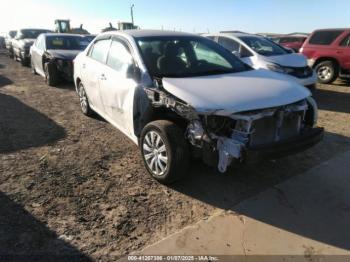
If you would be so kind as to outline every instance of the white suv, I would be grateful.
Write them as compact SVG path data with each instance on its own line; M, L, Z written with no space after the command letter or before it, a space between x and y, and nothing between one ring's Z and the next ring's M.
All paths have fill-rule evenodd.
M265 70L254 70L216 43L206 38L190 34L162 31L132 30L119 32L107 32L96 37L86 50L78 55L74 62L74 78L83 113L87 115L96 112L120 130L139 146L145 166L150 174L161 183L168 183L174 181L185 175L192 156L200 157L208 164L217 165L220 172L224 172L231 163L268 157L277 157L306 149L322 139L323 129L315 127L317 118L317 107L308 90L293 81L287 81L279 74Z
M266 69L281 73L287 78L307 87L314 88L317 81L316 73L308 66L306 57L304 55L290 52L285 48L264 37L257 35L242 33L217 33L215 34L205 34L204 36L213 40L223 46L242 60L242 61L256 69Z

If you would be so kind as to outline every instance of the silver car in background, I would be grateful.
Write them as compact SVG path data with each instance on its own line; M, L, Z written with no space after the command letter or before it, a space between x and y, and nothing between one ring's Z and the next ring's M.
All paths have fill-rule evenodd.
M242 61L256 69L265 69L280 73L289 80L295 81L301 85L312 88L314 88L317 81L316 73L308 66L306 57L303 55L298 53L290 52L285 48L262 36L238 32L232 33L221 33L205 34L205 36L220 44L241 59Z

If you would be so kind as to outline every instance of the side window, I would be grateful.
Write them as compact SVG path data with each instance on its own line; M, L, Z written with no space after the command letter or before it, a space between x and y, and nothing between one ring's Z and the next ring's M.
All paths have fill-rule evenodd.
M119 72L124 72L127 70L128 66L132 64L133 63L133 59L131 54L129 50L122 42L115 40L113 40L108 55L107 61L107 65Z
M94 44L92 48L89 53L89 56L93 59L103 63L105 63L108 51L109 51L110 44L110 40L109 39L105 39L103 40L99 40L96 42Z
M240 44L235 41L226 37L219 37L218 39L218 43L231 52L235 52L233 51L239 52L239 48Z
M241 46L240 56L241 58L250 57L254 55L247 49L247 48L242 45Z
M349 47L350 45L350 34L349 34L341 41L340 46L347 47Z
M314 33L311 37L309 41L309 44L322 45L328 45L332 44L335 39L343 33L343 31L337 30L333 30L331 31L318 31Z
M204 45L200 43L192 43L193 47L193 49L197 58L197 60L203 60L207 62L218 66L222 66L228 68L232 67L231 66L229 62L223 57L217 53L212 50L208 48Z

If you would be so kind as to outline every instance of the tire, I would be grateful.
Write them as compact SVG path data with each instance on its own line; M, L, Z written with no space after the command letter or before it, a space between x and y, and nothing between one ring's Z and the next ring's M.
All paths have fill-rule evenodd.
M140 148L142 159L147 170L154 179L163 184L169 184L182 178L186 174L189 164L190 155L189 150L189 145L185 138L183 130L179 126L172 122L167 120L157 120L146 125L142 131L140 139Z
M31 64L30 62L31 66L31 70L32 74L37 75L37 73L35 69L35 67L31 58Z
M338 66L333 62L331 61L325 61L318 63L315 68L315 69L317 76L319 82L323 84L329 84L333 82L337 79L339 72Z
M88 98L84 87L82 83L80 82L78 86L78 93L80 105L82 111L84 115L88 116L92 116L94 112L93 111L90 106Z
M22 66L25 67L23 66L28 66L28 59L26 58L22 58L21 56L20 61Z
M48 62L44 64L45 78L45 82L46 80L47 85L54 87L58 85L59 81L59 77L57 69L55 65L49 62Z

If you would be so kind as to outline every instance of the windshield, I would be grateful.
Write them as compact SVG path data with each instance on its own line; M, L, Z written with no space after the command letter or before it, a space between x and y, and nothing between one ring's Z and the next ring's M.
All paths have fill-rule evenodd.
M29 29L24 29L26 30L21 30L20 34L20 38L23 39L36 39L40 34L45 33L51 32L49 30L45 30Z
M181 77L198 76L239 72L251 69L232 54L216 43L208 39L200 37L174 36L161 36L159 37L142 37L135 39L138 45L143 59L151 75L157 77Z
M239 38L251 48L256 52L261 55L268 56L272 56L288 54L288 52L284 49L278 45L271 41L262 37L250 36L240 36Z
M89 43L87 40L82 37L78 36L47 36L46 39L46 46L48 50L53 50L57 49L62 50L84 50Z

